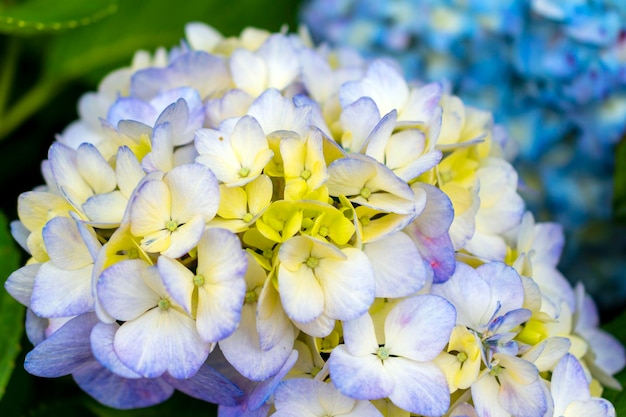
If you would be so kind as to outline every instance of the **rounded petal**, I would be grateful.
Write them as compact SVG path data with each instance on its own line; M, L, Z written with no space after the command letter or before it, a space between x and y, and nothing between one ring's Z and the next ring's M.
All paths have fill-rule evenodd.
M443 415L447 410L450 404L450 395L445 377L439 368L433 362L417 362L400 357L392 357L384 362L385 367L394 380L394 390L389 394L389 398L393 403L401 408L420 415L433 416Z
M367 400L384 398L389 396L395 388L395 382L393 376L389 373L381 360L374 353L363 356L354 356L346 349L345 345L339 345L332 352L328 362L331 378L336 387L345 395L357 399ZM447 393L447 386L444 378L444 383Z
M370 261L374 271L376 286L376 297L381 298L387 297L396 298L407 296L415 293L421 289L426 282L427 272L421 256L414 243L407 234L399 232L382 239L365 244L363 250Z
M147 407L158 404L168 399L174 393L174 388L161 378L151 379L144 378L134 379L125 378L106 369L95 361L86 366L82 367L72 374L75 381L82 389L102 404L118 409L131 409Z
M156 306L160 298L158 294L150 288L144 280L144 274L149 265L142 260L125 260L115 264L103 271L98 281L97 288L98 297L103 306L112 316L118 320L126 321L135 319L149 309Z
M401 301L390 311L385 320L385 345L391 354L408 358L417 361L428 361L434 359L443 349L449 340L452 329L456 322L456 313L454 307L448 301L441 297L433 295L418 295Z
M94 306L94 299L91 288L93 266L89 265L81 269L69 271L57 268L50 261L41 266L36 274L30 305L34 312L41 317L68 317L78 315L93 310Z
M206 223L215 216L219 205L219 188L217 180L210 169L200 164L188 164L176 167L165 176L163 180L168 186L171 193L171 218L176 221L184 222L197 215L201 216Z
M355 248L347 248L342 250L347 259L338 261L333 259L321 259L318 266L313 270L320 283L324 296L324 313L329 317L340 320L351 320L360 316L369 308L374 300L375 290L374 272L368 258L363 251Z
M299 322L307 323L312 321L324 312L324 293L321 286L312 269L303 264L298 270L294 271L289 270L281 264L278 270L278 283L281 302L286 313L292 320Z
M114 348L122 362L131 369L144 377L151 378L157 377L166 372L176 378L188 378L195 374L205 361L211 349L211 345L203 341L197 333L194 320L172 308L164 310L157 307L150 310L137 319L125 322L116 333L114 343Z

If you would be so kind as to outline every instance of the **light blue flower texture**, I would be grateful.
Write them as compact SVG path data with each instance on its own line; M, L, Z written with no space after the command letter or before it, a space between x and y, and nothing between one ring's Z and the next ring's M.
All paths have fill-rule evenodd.
M612 176L614 168L614 148L626 130L626 3L620 0L403 0L385 2L371 0L313 0L304 5L300 18L307 26L316 42L353 47L369 57L390 55L401 63L407 78L429 81L444 81L467 104L493 111L496 123L503 124L518 145L516 160L522 181L522 190L529 205L541 218L555 220L563 224L568 235L588 239L588 233L579 231L596 221L605 222L611 218Z

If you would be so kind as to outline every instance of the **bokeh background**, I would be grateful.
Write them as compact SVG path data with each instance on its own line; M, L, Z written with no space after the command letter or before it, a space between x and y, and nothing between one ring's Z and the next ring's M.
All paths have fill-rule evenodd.
M92 0L85 2L70 0L0 0L0 189L2 193L0 220L0 280L4 281L9 274L23 264L28 256L13 243L8 231L8 222L17 218L16 205L19 194L41 184L40 164L56 134L77 117L77 102L82 93L96 89L99 81L111 70L129 64L134 52L140 48L152 52L159 46L169 48L179 43L184 35L184 24L191 21L207 22L227 36L238 35L247 25L278 32L285 25L292 31L297 30L305 1L275 0L268 2L253 0L190 0L177 2L170 0ZM214 407L186 397L176 395L164 404L144 410L118 411L101 406L81 392L69 377L51 380L32 377L22 369L23 356L32 346L22 334L23 309L3 291L0 296L0 416L100 416L216 416ZM604 175L616 179L615 206L602 224L585 233L584 261L575 263L582 251L569 246L568 277L573 281L593 279L585 285L600 304L602 320L607 323L620 316L607 327L624 341L626 335L623 314L626 291L626 269L626 247L619 242L626 242L626 146L620 146L621 158ZM614 402L619 410L626 410L626 398L615 392L607 392L607 397ZM539 210L538 220L555 220ZM532 164L525 169L533 171ZM619 378L625 380L623 372Z

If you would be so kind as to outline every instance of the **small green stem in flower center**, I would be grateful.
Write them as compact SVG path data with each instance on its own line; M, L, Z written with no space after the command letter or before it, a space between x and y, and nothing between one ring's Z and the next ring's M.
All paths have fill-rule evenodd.
M459 362L464 362L468 359L468 355L464 352L459 352L456 356Z
M204 276L202 275L195 275L193 281L194 281L194 285L198 287L203 286L205 282Z
M363 198L368 199L371 195L371 191L368 187L364 187L361 191L360 194Z
M241 167L239 171L239 173L240 177L244 178L248 176L250 172L250 169L246 167Z
M272 259L273 255L273 250L268 248L268 249L263 250L263 256L268 259Z
M385 346L380 346L377 351L376 354L381 360L385 360L389 358L389 353Z
M319 259L312 256L311 256L306 260L306 264L309 268L313 269L317 267L319 263Z
M165 223L165 228L171 232L173 232L177 230L178 226L177 222L173 221L174 220L170 220Z
M157 304L158 308L161 310L165 311L169 309L170 307L170 302L166 299L160 299Z
M246 213L242 218L242 220L246 223L250 222L252 220L254 216L250 213Z
M497 365L494 365L489 372L489 374L495 377L499 376L501 373L503 369L501 366Z
M325 226L321 226L319 229L318 234L323 237L329 236L328 235L329 231L327 227Z
M256 302L258 299L258 297L255 291L253 290L251 291L247 291L245 295L245 303L248 304Z
M307 180L311 177L312 173L308 170L306 169L301 172L301 178L305 180Z

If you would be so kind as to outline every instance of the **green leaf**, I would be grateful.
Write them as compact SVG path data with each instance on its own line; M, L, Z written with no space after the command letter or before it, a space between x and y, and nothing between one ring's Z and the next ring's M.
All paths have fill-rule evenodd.
M3 396L15 364L15 359L20 350L20 340L23 330L23 322L25 309L6 292L3 286L0 290L0 400ZM10 274L19 267L20 257L19 251L14 244L8 228L8 223L6 218L2 212L0 214L0 282L4 283Z
M626 225L626 135L617 147L616 152L614 184L614 197L613 202L614 216L615 220Z
M83 77L98 71L108 71L114 68L130 64L134 52L141 49L151 51L161 46L168 48L178 45L184 34L184 24L193 21L204 21L227 35L237 35L244 27L252 25L274 31L278 31L284 23L296 25L297 3L292 0L274 0L269 8L267 3L254 0L218 0L184 1L184 7L169 0L152 0L148 2L130 1L121 2L117 13L92 25L63 34L53 39L48 51L45 73L48 77L68 79ZM103 74L99 72L97 80L101 78Z
M100 20L116 11L118 7L117 0L91 0L87 1L65 0L56 0L52 3L48 0L31 0L22 2L8 8L0 9L0 32L5 33L26 36L67 30L89 25Z
M603 329L607 331L617 338L623 345L626 345L626 311L603 327ZM626 416L626 391L623 389L619 391L608 389L603 393L603 397L612 402L615 407L617 416ZM626 369L624 369L614 377L621 383L622 387L626 387Z

